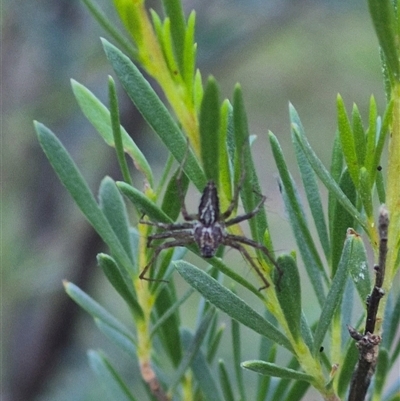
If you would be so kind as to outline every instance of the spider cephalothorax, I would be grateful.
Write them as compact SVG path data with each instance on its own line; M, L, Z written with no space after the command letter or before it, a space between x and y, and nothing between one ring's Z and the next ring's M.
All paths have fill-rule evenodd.
M180 183L180 179L178 177L178 186L180 195L181 207L181 212L185 222L168 224L166 223L146 221L142 220L141 223L156 226L164 231L157 233L148 236L148 246L151 246L152 240L165 239L174 239L171 241L167 241L156 247L153 257L143 270L139 277L143 279L152 281L153 279L145 277L145 274L162 250L179 246L185 246L196 243L202 257L209 258L214 257L219 245L225 245L236 249L241 252L258 274L264 284L263 288L269 287L269 283L263 274L260 267L255 262L246 249L244 244L260 250L265 254L280 273L281 271L279 267L267 248L267 247L251 239L241 236L231 234L225 229L228 227L250 219L258 213L267 197L262 196L260 201L254 210L245 214L228 219L237 204L241 184L237 187L230 205L224 213L220 212L217 188L213 181L209 181L203 191L197 214L193 215L188 213L185 205L183 193Z

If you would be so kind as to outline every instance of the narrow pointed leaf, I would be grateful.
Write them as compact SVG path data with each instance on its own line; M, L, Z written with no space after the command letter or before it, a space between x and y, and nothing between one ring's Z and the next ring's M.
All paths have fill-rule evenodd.
M357 107L356 104L353 104L352 117L352 130L354 138L355 150L357 155L358 165L364 165L366 152L366 144L365 133L363 128L361 116Z
M161 208L164 212L173 222L177 219L181 211L180 193L178 187L177 178L180 173L180 167L179 167L168 183L167 187L165 191L163 199ZM182 174L180 181L180 186L183 194L186 195L189 184L189 181L186 175Z
M242 367L256 372L263 375L278 377L285 379L290 379L311 382L313 381L313 377L305 373L300 372L296 370L291 369L279 366L275 364L263 361L254 360L252 361L247 361L242 363Z
M269 137L274 157L282 183L282 194L286 209L289 215L290 222L294 234L308 274L319 302L322 306L325 296L322 282L322 278L326 279L326 275L324 271L322 262L320 258L305 219L305 214L300 203L297 189L289 172L283 155L282 150L276 137L270 131Z
M106 323L102 320L95 318L95 322L100 331L108 337L108 338L131 358L136 359L137 357L137 347L136 340L132 336L128 337L122 333Z
M280 285L281 290L277 292L277 296L286 320L288 327L295 340L302 339L301 326L300 324L302 311L301 300L300 278L298 268L294 259L288 255L283 255L278 258L278 262L284 273L281 278Z
M354 218L342 204L336 201L335 206L332 212L330 223L331 241L331 247L332 251L331 262L332 275L335 275L340 258L342 254L343 246L346 236L347 229L354 226ZM351 202L356 202L356 192L354 184L346 168L339 180L339 186L343 192Z
M223 398L220 389L215 380L215 374L211 372L209 364L207 362L205 357L200 349L199 349L192 362L191 366L193 373L206 400L223 401ZM182 334L182 341L186 350L188 349L193 340L193 336L188 330L184 330Z
M369 122L369 126L367 131L366 140L366 146L367 144L366 153L366 157L364 166L365 166L368 172L373 172L371 171L377 167L373 165L375 158L375 152L377 140L377 124L378 120L377 107L375 100L372 95L370 99ZM372 185L372 181L370 184Z
M357 188L358 187L359 177L359 167L355 145L354 138L352 130L345 108L343 101L340 95L337 96L338 120L338 126L341 145L344 157L351 177Z
M233 360L236 382L240 399L246 399L245 393L246 394L243 374L243 370L240 365L242 360L241 355L241 345L240 326L237 320L231 320L232 344L232 348Z
M116 185L121 191L133 204L141 213L145 213L152 221L167 223L172 223L172 220L153 202L142 192L128 184L124 182L117 182Z
M88 354L90 365L100 380L107 395L108 395L109 399L123 401L134 401L136 400L129 390L128 387L116 371L111 365L103 353L91 350Z
M102 137L108 145L115 146L114 138L111 123L110 112L102 102L88 89L76 81L71 79L71 84L74 95L84 115ZM126 153L128 153L134 162L137 169L143 173L151 186L153 186L153 177L151 168L143 154L129 135L125 129L121 126L120 129L121 131L123 147Z
M174 376L171 380L171 385L169 389L169 393L173 393L186 372L192 363L198 353L202 344L208 329L210 323L214 313L216 312L214 308L208 311L204 316L197 329L194 335L190 335L191 339L190 344L187 340L186 333L185 335L186 330L181 333L182 338L182 342L184 349L184 353L183 358L181 358L179 366L176 369Z
M218 367L219 376L219 380L221 384L222 390L224 396L224 400L227 401L235 401L235 398L233 392L233 387L234 387L230 379L229 380L229 375L225 364L223 360L219 360Z
M118 331L123 335L129 338L131 334L127 328L105 309L88 295L84 292L78 287L72 283L68 282L64 282L64 286L67 293L72 299L94 318L98 318L100 320L104 322Z
M368 0L369 9L378 39L386 59L391 72L398 80L400 76L399 59L398 49L396 37L397 36L396 29L396 25L395 8L391 0Z
M128 305L136 318L143 319L143 311L141 307L136 298L133 288L128 285L126 278L118 267L113 259L108 255L102 253L97 255L97 260L100 266L104 272L106 276L112 285L125 301Z
M256 198L256 193L261 194L261 189L255 169L253 159L251 155L249 143L249 135L246 110L245 111L243 96L240 85L236 85L234 93L233 106L233 116L235 144L238 164L240 173L244 168L245 174L245 178L242 189L240 193L244 208L247 213L254 209L259 198ZM258 214L248 221L249 223L253 239L259 242L262 240L265 232L268 228L268 224L265 210L262 208Z
M175 56L179 66L180 71L182 72L184 68L183 62L184 56L184 46L186 26L185 25L185 20L181 2L180 0L163 0L162 3L167 15L171 22L171 33L173 44Z
M354 206L346 196L318 158L305 137L300 134L297 128L293 128L301 146L308 159L314 170L326 187L336 198L350 214L354 216L354 217L363 228L368 235L370 234L367 221Z
M350 381L356 364L358 359L359 354L358 350L355 345L353 339L350 339L349 344L346 348L344 353L345 357L340 367L338 381L338 395L343 398L349 386Z
M292 352L292 348L287 338L274 326L257 313L247 304L229 290L224 287L214 279L196 267L184 261L179 261L174 263L179 273L188 283L205 297L209 301L214 305L226 313L231 317L246 326L286 348Z
M193 9L189 16L185 36L184 50L183 61L183 70L182 74L188 93L189 98L193 98L193 91L194 79L196 60L196 51L197 47L195 43L194 44L196 14Z
M130 175L128 166L126 160L123 146L122 133L120 124L119 111L118 100L115 85L113 78L110 75L108 80L109 86L109 101L110 107L111 123L115 147L118 160L123 177L126 182L132 185L132 180Z
M177 368L181 361L182 357L182 348L179 330L181 324L180 320L179 311L176 307L173 313L169 313L169 316L159 328L158 331L159 337L163 343L163 347L168 354L175 368ZM157 295L156 304L157 315L161 317L171 309L176 301L175 296L170 287L164 286Z
M166 107L162 102L138 69L122 52L105 40L103 38L103 45L106 55L127 93L150 126L163 142L178 162L181 164L187 152L187 142L178 126L171 116ZM206 182L204 175L200 167L191 150L189 150L185 164L184 169L189 178L199 190L203 190Z
M137 59L138 55L137 49L129 41L122 33L115 29L115 22L109 20L102 10L98 6L95 1L89 0L82 0L94 18L99 24L119 45L128 54L134 59Z
M315 174L292 131L292 141L295 149L298 166L300 170L303 182L303 186L306 192L310 210L314 220L315 226L317 230L319 239L327 259L329 260L330 256L330 248L327 227L325 222L324 213ZM291 121L297 124L300 130L303 130L299 117L293 106L290 107Z
M124 267L129 273L132 269L132 262L108 221L96 201L88 186L74 162L64 147L55 135L46 127L42 124L35 122L35 128L37 132L40 144L56 173L82 212L93 227L110 248L114 257L120 265Z
M129 223L127 211L120 192L116 186L115 182L108 176L101 181L99 193L100 206L103 212L128 255L133 260L131 249L129 229Z
M362 167L360 170L359 187L359 194L367 217L371 220L373 220L373 206L371 188L370 176L366 168Z
M204 93L201 106L200 117L200 137L202 161L203 167L207 180L213 180L217 187L219 186L219 141L220 119L219 91L216 81L213 77L209 77Z
M357 234L356 234L349 230L337 271L332 281L332 283L324 305L319 318L317 327L314 336L314 355L317 355L326 333L332 321L336 309L339 305L345 288L345 284L351 267L349 263L351 259L351 255L353 248L353 243Z

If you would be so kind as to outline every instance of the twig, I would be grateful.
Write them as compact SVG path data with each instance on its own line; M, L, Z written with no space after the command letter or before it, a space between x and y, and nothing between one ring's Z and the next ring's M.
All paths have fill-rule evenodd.
M389 221L388 213L385 207L382 207L380 211L378 226L380 240L379 249L379 258L378 263L375 267L376 274L374 287L371 294L367 300L367 316L364 334L358 333L353 327L348 327L351 337L357 341L356 345L359 351L359 358L357 366L352 378L348 401L364 401L371 379L375 371L381 339L379 335L373 334L375 329L377 315L380 299L384 296L384 292L382 288L385 273L387 249L387 236Z

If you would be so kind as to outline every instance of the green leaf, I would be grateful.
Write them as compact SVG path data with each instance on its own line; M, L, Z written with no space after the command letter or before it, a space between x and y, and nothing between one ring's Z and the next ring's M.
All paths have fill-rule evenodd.
M132 272L132 262L108 221L96 201L80 172L68 153L61 143L51 131L42 124L35 122L35 128L37 132L40 144L57 175L89 222L110 248L114 257L117 261L119 265L123 266L128 272Z
M337 97L338 120L339 138L340 136L341 145L344 157L351 177L356 187L358 187L359 181L359 167L352 128L347 115L343 101L343 100L339 94Z
M184 350L183 358L181 358L179 365L176 369L174 376L171 380L171 384L169 389L169 393L173 394L176 388L196 356L200 352L200 348L202 344L208 329L210 323L214 313L216 312L214 308L207 311L207 313L203 317L197 329L195 334L192 336L190 332L190 342L187 341L188 337L187 338L185 334L186 330L181 333Z
M319 302L322 306L325 298L322 281L322 277L326 279L326 273L324 272L323 265L306 222L305 215L300 203L298 193L293 180L288 169L283 155L282 150L276 137L270 131L269 137L273 154L282 182L282 194L286 210L289 215L289 219L294 234L308 274Z
M134 338L128 337L117 330L103 321L95 317L95 322L100 331L115 344L121 348L130 358L137 359L137 344Z
M196 51L197 47L194 42L195 38L195 26L196 16L195 11L192 11L189 16L186 29L185 36L184 50L183 61L183 70L182 75L188 92L188 96L193 100L193 93L194 79L196 60Z
M360 213L346 196L332 177L318 158L315 153L312 149L305 136L302 136L296 127L293 127L295 135L297 137L302 148L314 170L326 187L336 198L338 202L342 204L342 205L357 221L360 224L367 234L369 234L368 223L364 217Z
M370 100L369 121L369 125L366 136L366 156L364 165L369 173L376 169L377 165L374 165L375 155L376 142L377 142L376 138L377 134L377 106L375 100L373 96L371 96ZM372 189L373 180L369 183Z
M371 220L373 220L373 212L372 191L370 179L370 176L366 168L362 167L360 170L359 187L359 194L367 217Z
M240 366L242 358L241 357L241 347L240 326L237 320L232 320L231 323L232 343L232 347L233 361L235 374L236 382L239 392L240 399L245 400L246 398L246 390L244 382L243 371Z
M122 33L115 29L115 23L107 18L107 17L103 12L97 5L96 3L91 0L82 0L94 18L100 25L119 45L127 53L134 59L138 59L138 54L137 50L126 38Z
M121 195L115 183L111 178L107 176L101 181L99 193L100 206L103 212L106 217L119 240L132 261L133 259L130 242L129 225L129 221L127 211Z
M124 182L117 182L116 185L120 190L132 203L141 213L145 213L152 221L167 223L172 223L172 220L153 202L142 192L128 184Z
M102 352L90 350L88 353L89 362L91 367L96 374L100 380L105 391L109 398L109 399L121 401L136 401L135 397L131 394L128 387L119 375L112 366L106 357Z
M355 151L356 151L358 163L360 166L364 165L365 158L366 152L366 142L365 133L363 128L361 116L358 109L357 105L353 103L352 118L352 130L354 137Z
M223 401L222 395L220 390L215 380L215 374L211 372L210 367L207 362L205 357L199 348L194 358L191 365L192 370L202 392L203 392L205 400ZM193 344L193 336L188 330L183 330L182 335L182 341L187 352L191 344Z
M313 377L309 375L299 371L279 366L273 363L257 360L249 360L251 361L246 361L241 364L242 367L256 372L262 375L266 375L275 377L279 377L285 379L290 379L311 382L313 381Z
M320 316L318 320L318 324L314 336L314 355L317 355L324 339L326 333L332 321L336 308L339 306L345 287L346 280L351 267L350 263L353 249L354 242L356 235L349 229L340 261L335 275L332 281L332 283Z
M220 380L221 385L224 398L225 401L235 401L235 398L233 392L233 385L229 378L229 375L224 362L221 358L218 363L219 380Z
M173 42L174 47L174 51L181 73L184 69L184 55L185 33L186 29L185 24L185 20L181 2L180 0L164 0L162 1L166 14L171 22L171 34Z
M75 80L70 80L74 95L84 115L98 132L109 146L115 146L114 138L112 129L110 113L109 111L92 92ZM153 186L153 177L151 168L143 154L123 127L120 126L124 151L132 158L137 169L143 173L151 186Z
M126 29L135 41L136 42L136 46L140 49L143 44L143 40L142 36L141 27L142 25L140 19L140 4L135 4L129 0L113 0L114 5L122 22Z
M336 201L335 204L330 221L331 243L332 254L331 263L332 275L335 274L342 252L347 230L350 227L354 226L355 222L354 218L342 204ZM354 184L347 169L345 169L339 181L340 188L351 202L355 203L356 199L356 192Z
M174 367L177 368L181 361L182 357L182 345L181 345L179 329L181 324L180 319L179 312L177 303L171 287L169 286L163 286L157 296L155 305L156 307L158 317L162 319L167 312L169 316L167 319L163 319L163 323L158 329L159 338L161 339L165 350L169 356ZM172 309L174 313L170 313Z
M277 292L277 296L286 320L289 329L295 340L301 339L302 335L300 327L300 323L302 311L301 302L301 297L300 278L298 268L294 259L289 255L283 255L278 258L279 265L282 269L284 273L281 279L280 286L281 290Z
M343 154L341 148L340 141L338 133L336 133L333 146L331 164L330 173L333 180L338 183L340 179L343 169ZM337 204L337 200L333 193L329 191L328 198L328 223L331 223L333 220L334 208L335 210ZM330 226L332 225L328 224Z
M166 215L173 221L176 221L181 211L181 203L180 198L181 194L178 188L177 178L181 171L180 166L173 175L170 180L165 191L163 199L161 208ZM186 195L189 184L189 180L185 174L181 174L180 181L180 185L183 195Z
M174 263L180 275L194 288L199 292L210 302L234 319L258 333L268 338L289 350L293 353L292 347L288 339L274 326L253 310L250 306L229 290L224 287L214 279L196 267L184 261L178 261Z
M399 81L399 58L397 42L396 23L395 11L393 3L391 0L368 0L369 9L370 13L380 45L383 51L391 72Z
M236 85L234 92L233 105L233 116L235 144L239 171L244 171L245 179L240 193L244 209L246 213L253 210L258 202L259 196L256 201L256 194L261 194L261 188L259 184L250 150L247 116L244 104L243 96L240 85ZM248 221L251 230L252 238L258 242L262 241L265 232L268 228L267 217L263 207L258 214ZM267 244L271 250L270 244ZM270 262L266 259L269 264Z
M166 107L159 98L148 82L143 76L135 65L120 51L115 47L103 39L103 45L106 55L127 93L150 126L163 142L178 162L182 163L187 153L187 157L184 167L184 170L192 183L201 191L205 187L206 181L203 173L191 149L187 152L187 142L178 126L171 116Z
M293 382L290 388L288 393L286 395L284 400L287 401L298 401L303 400L303 397L307 391L310 386L310 382L300 381L295 381L297 382Z
M119 115L119 109L118 102L115 85L113 78L109 75L109 100L110 106L111 122L114 142L118 160L123 177L126 182L132 185L132 180L129 171L124 152L122 136Z
M136 298L133 288L133 285L129 286L126 279L123 275L123 273L118 267L114 260L108 255L101 253L97 255L97 260L100 266L104 272L106 276L112 285L125 301L133 313L136 319L143 319L143 311L141 307Z
M378 140L374 152L374 160L371 167L370 173L372 182L374 181L377 173L377 169L379 165L387 134L388 134L392 120L394 103L393 98L387 106L384 114L383 121L381 128L379 132ZM380 202L383 203L385 202Z
M229 147L230 134L233 134L232 125L232 107L227 99L222 104L220 114L221 118L219 138L219 195L222 209L226 209L230 203L232 196L232 179L233 173L231 167L228 147Z
M354 343L354 339L350 339L344 353L345 357L344 360L339 368L338 387L338 393L339 397L344 398L354 371L355 366L357 362L359 353Z
M130 331L120 322L87 294L78 287L72 283L68 282L64 282L64 286L67 293L72 299L94 318L96 318L104 322L119 332L125 337L132 338Z
M170 317L174 315L178 310L181 305L194 293L194 291L191 287L180 299L176 301L166 310L164 312L157 320L157 321L152 328L150 336L152 336L151 337L157 333L158 329L166 323Z
M219 92L216 80L212 77L209 77L204 93L201 105L200 118L200 131L201 153L203 166L206 177L209 180L213 180L218 189L219 186L219 158L219 141L220 117Z
M323 208L317 183L314 171L312 169L295 136L292 131L292 141L295 149L298 167L299 167L303 182L303 186L305 190L307 197L311 213L313 217L320 241L326 257L329 261L330 255L330 247L327 229L325 221ZM290 103L289 108L291 122L297 124L298 129L301 131L304 136L304 130L297 112Z

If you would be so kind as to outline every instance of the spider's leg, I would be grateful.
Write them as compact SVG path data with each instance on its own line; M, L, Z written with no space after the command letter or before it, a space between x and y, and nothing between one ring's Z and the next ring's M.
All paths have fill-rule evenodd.
M254 261L250 255L247 251L242 245L238 243L228 236L223 243L233 248L238 250L247 260L251 265L259 276L264 284L266 284L262 287L258 289L261 291L263 289L267 288L271 285L269 283L262 273L261 269L260 268Z
M139 223L158 227L167 230L178 230L190 228L192 227L192 223L170 223L154 222L146 220L140 220Z
M229 234L226 235L225 240L237 242L248 245L256 249L258 249L262 251L268 258L277 270L279 275L278 279L277 286L279 289L279 285L283 272L282 270L276 261L267 247L255 241L245 237Z
M225 222L225 226L229 226L234 225L246 220L250 219L256 215L260 210L266 199L266 196L262 195L262 197L260 201L257 205L252 211L242 215L238 216L235 217Z
M146 277L145 276L145 275L156 259L160 253L161 252L166 249L175 247L180 246L184 246L194 242L193 238L182 238L172 241L166 242L162 244L156 248L155 249L154 253L147 265L146 265L142 271L139 276L140 279L148 281L155 281L168 282L167 280L157 279Z
M180 239L193 235L191 230L174 231L170 230L172 231L167 231L153 234L148 236L147 239L147 247L150 247L151 245L152 240L165 239L169 238Z

